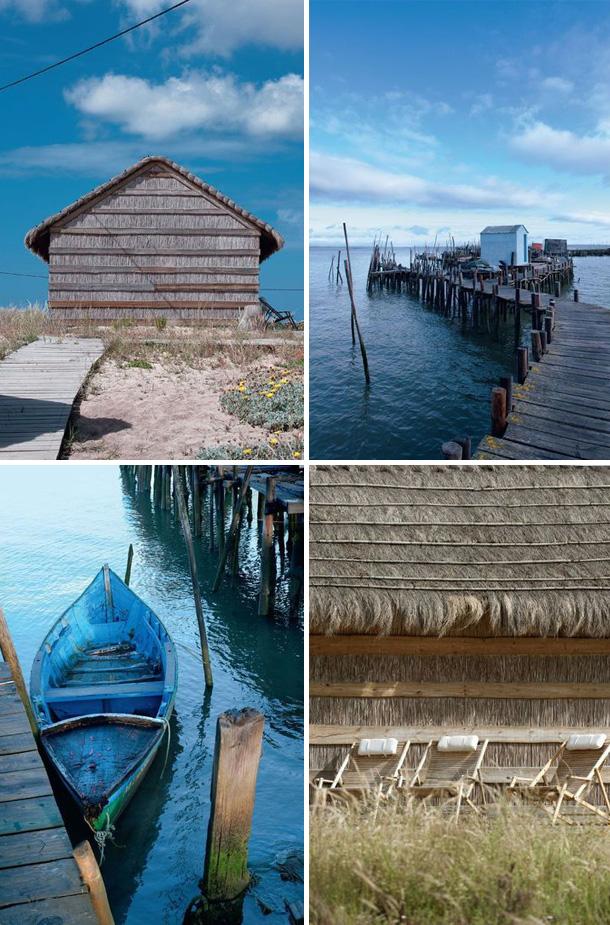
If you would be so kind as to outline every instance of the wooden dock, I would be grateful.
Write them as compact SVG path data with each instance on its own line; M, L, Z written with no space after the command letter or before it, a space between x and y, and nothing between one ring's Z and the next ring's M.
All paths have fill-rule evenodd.
M484 437L475 455L475 459L547 459L607 459L610 455L610 309L596 305L555 299L555 326L551 341L538 361L530 359L528 375L522 384L513 385L512 410L508 409L506 429L501 435ZM541 295L541 305L545 305L549 298Z
M98 925L98 919L87 887L83 881L72 852L72 846L61 817L46 770L40 757L23 705L7 664L0 661L0 925Z
M103 355L104 345L100 339L68 337L64 338L43 337L19 349L0 362L0 459L13 460L29 459L50 460L57 459L75 398L92 366Z

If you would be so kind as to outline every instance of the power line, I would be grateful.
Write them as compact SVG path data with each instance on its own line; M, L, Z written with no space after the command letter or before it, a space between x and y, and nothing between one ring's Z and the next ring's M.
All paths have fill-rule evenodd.
M56 62L34 72L12 81L4 85L0 86L0 92L8 89L25 82L86 54L111 42L141 27L190 2L190 0L179 0L181 1L121 31L86 48Z
M9 271L0 271L0 275L6 276L25 277L31 278L48 279L47 275L21 273Z

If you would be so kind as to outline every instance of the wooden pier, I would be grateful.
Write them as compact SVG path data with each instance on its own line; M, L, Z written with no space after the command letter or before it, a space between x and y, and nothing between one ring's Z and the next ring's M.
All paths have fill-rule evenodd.
M8 460L36 459L43 460L54 460L58 457L74 401L92 366L103 354L104 346L101 340L92 338L70 338L43 337L19 349L0 362L0 458Z
M39 754L24 707L8 665L0 661L0 925L95 925L100 922L88 888L82 878L45 768Z
M610 309L601 306L565 300L554 300L554 325L550 342L535 329L532 333L532 351L538 355L527 363L528 370L525 380L514 384L504 424L492 426L496 431L483 439L475 455L475 459L607 459L610 455ZM551 300L543 297L542 308Z

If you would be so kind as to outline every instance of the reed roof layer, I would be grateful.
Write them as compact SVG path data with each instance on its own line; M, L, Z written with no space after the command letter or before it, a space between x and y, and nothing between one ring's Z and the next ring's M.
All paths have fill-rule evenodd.
M261 249L260 256L261 262L283 247L284 241L281 235L268 224L241 207L227 196L178 164L162 156L149 156L142 159L105 183L95 188L58 212L46 219L28 232L25 238L25 245L44 260L49 261L50 234L53 226L58 222L70 216L76 211L106 195L152 165L158 165L168 169L185 180L192 187L201 191L250 223L261 232Z
M312 632L330 634L353 633L427 635L579 636L610 637L610 468L570 466L393 466L314 466L310 472L310 607Z

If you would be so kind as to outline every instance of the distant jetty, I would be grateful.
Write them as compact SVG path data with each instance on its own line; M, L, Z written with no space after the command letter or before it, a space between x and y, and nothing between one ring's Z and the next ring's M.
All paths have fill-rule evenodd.
M605 247L585 247L579 248L577 247L568 249L568 253L570 257L599 256L610 256L610 246Z

